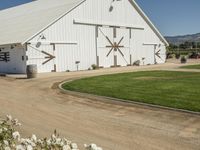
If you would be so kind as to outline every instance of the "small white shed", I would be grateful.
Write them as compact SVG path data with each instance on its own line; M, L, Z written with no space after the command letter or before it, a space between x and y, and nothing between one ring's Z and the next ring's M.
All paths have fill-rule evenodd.
M39 72L58 72L82 70L90 69L93 64L99 67L116 67L133 65L134 62L139 60L141 65L165 63L166 59L166 47L168 43L136 3L134 0L49 0L38 0L23 5L0 11L0 72L7 73L26 73L26 66L30 64L36 64Z

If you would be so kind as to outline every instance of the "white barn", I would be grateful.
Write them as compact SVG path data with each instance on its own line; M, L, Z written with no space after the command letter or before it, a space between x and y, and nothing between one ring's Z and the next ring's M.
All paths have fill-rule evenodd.
M166 47L168 43L144 13L134 0L38 0L26 4L0 11L0 73L26 73L26 66L32 64L36 64L38 68L38 73L47 72L58 72L82 70L90 69L93 64L100 67L115 67L133 65L134 62L140 60L141 65L145 65L161 63L165 63L166 59Z

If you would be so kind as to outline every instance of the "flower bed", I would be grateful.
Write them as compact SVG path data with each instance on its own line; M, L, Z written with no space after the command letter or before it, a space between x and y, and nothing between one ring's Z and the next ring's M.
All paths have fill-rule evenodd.
M0 119L0 149L3 150L79 150L77 144L72 142L65 138L60 138L56 130L54 132L50 138L43 138L41 139L37 138L37 136L33 134L30 138L22 138L19 132L17 131L16 130L18 126L21 126L21 123L18 122L18 119L13 119L12 116L8 115L7 115L6 119ZM88 145L84 144L86 150L101 150L103 149L99 147L95 144L92 144Z

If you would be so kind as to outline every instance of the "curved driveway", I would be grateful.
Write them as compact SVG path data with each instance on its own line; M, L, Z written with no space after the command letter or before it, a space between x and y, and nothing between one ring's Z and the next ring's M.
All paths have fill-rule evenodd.
M0 116L10 114L19 119L23 125L22 132L25 136L29 136L33 133L43 137L46 136L50 136L54 129L57 129L61 135L67 137L80 145L93 142L101 146L106 150L200 150L200 116L177 112L134 105L121 105L117 103L111 103L73 96L61 93L53 83L59 82L68 79L97 75L121 72L127 72L140 70L163 69L172 69L180 65L167 64L162 65L139 67L131 67L112 69L106 69L94 71L88 71L69 73L63 73L41 74L38 79L29 80L23 79L0 78Z

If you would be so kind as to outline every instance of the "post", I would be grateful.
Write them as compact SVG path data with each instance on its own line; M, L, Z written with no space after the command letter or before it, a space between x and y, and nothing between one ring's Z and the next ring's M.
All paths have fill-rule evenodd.
M114 55L114 67L117 67L117 55Z

